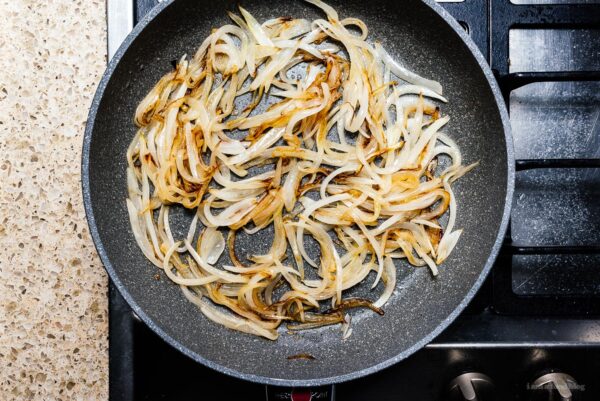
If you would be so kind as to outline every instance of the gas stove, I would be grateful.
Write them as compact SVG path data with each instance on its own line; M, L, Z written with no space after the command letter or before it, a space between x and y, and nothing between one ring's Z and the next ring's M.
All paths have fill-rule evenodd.
M110 285L110 401L155 400L199 400L216 389L223 392L222 398L240 397L248 400L323 399L344 401L399 400L600 400L600 200L600 1L568 1L481 0L439 1L458 21L470 35L490 64L501 86L511 117L515 147L517 176L511 223L503 248L487 281L466 310L451 326L430 344L403 362L371 376L329 387L309 390L272 388L231 378L199 365L165 343L136 318L114 287ZM108 0L108 57L114 53L125 36L158 1L154 0Z

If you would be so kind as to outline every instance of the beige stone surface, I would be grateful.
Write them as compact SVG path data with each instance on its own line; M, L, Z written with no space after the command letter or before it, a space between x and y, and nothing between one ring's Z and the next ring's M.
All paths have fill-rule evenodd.
M91 99L105 66L106 50L104 0L0 0L0 400L102 400L107 398L108 383L106 276L94 249L85 220L80 187L80 158L84 126Z

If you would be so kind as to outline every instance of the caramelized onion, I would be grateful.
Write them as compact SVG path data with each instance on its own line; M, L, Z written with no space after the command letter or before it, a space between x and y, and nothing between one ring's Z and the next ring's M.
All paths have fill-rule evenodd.
M340 18L336 10L319 0L305 0L321 9L327 18L314 20L278 18L261 23L248 11L240 7L241 16L230 12L232 23L213 30L192 58L182 57L174 70L165 75L139 104L134 119L139 128L127 151L127 208L133 235L143 254L181 288L185 297L212 321L235 330L275 340L284 321L291 331L341 324L344 340L352 333L350 314L354 308L368 308L379 315L396 288L396 269L427 266L434 276L457 244L463 230L454 229L458 206L451 185L476 165L463 166L459 145L443 131L449 120L433 102L447 102L440 84L405 68L378 43L370 43L365 22L355 18ZM237 257L235 239L238 229L250 236L272 225L274 233L268 253L244 255L244 263ZM194 217L183 238L177 238L169 223L169 209L179 207L194 210ZM345 298L345 291L368 279L373 277L373 289L383 289L375 299ZM318 259L307 250L309 237L320 251ZM405 259L407 264L395 266L394 259ZM359 30L358 35L347 29L351 26ZM442 165L440 155L451 161ZM229 263L218 262L228 255Z

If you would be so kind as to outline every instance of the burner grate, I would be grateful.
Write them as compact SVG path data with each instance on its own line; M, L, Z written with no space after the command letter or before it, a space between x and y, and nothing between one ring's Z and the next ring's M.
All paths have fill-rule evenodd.
M544 82L567 82L600 81L600 71L563 71L521 72L509 73L510 62L509 49L509 31L513 28L536 29L534 28L572 29L595 28L600 27L600 6L591 4L517 5L507 0L493 0L488 2L490 21L490 44L491 66L498 79L506 104L510 107L510 95L512 91L530 84ZM504 254L500 256L499 262L493 272L493 307L497 312L519 314L548 314L552 315L565 314L600 314L600 294L567 297L554 295L519 296L515 294L512 288L512 255L600 255L600 244L564 245L524 245L512 242L510 226L503 250ZM584 169L600 167L600 158L580 158L578 159L526 159L516 160L516 171L540 169L558 169L573 168Z

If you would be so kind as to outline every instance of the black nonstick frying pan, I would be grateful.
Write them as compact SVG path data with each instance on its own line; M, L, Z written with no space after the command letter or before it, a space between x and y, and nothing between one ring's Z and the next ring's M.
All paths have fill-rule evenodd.
M292 386L313 386L343 381L367 375L402 360L428 343L454 320L475 294L489 271L500 247L508 221L514 181L514 163L508 116L493 75L468 35L445 11L431 0L330 0L342 17L350 16L362 19L370 29L369 39L381 41L395 58L420 75L440 81L450 102L442 110L452 118L446 130L459 143L465 163L480 162L478 167L457 182L454 186L459 207L456 228L465 228L461 239L449 259L440 267L440 276L434 279L426 268L415 268L398 263L398 289L385 307L385 317L365 311L353 311L353 335L343 341L339 328L329 327L303 332L299 335L281 335L278 341L271 341L227 329L210 321L183 297L179 288L166 279L155 280L157 269L148 262L137 246L130 228L125 202L127 196L125 151L136 131L133 116L137 105L163 74L172 68L171 61L193 53L212 28L228 23L227 10L235 10L239 0L175 0L164 2L139 23L112 60L100 84L91 108L84 141L82 174L85 206L92 235L101 258L112 280L138 316L166 341L196 361L227 374L262 383ZM299 0L243 0L242 5L260 20L287 15L312 19L323 16L317 8ZM261 242L249 237L237 241L243 250L261 251ZM311 354L315 360L287 358L298 354ZM183 227L186 216L182 214L179 219Z

